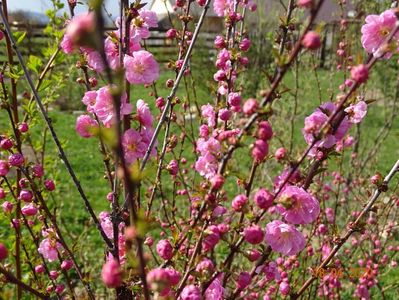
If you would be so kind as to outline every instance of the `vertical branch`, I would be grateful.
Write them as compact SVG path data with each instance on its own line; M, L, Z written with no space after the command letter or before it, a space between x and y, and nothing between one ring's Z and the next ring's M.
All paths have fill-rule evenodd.
M21 268L21 229L17 226L15 227L16 241L15 251L16 267L16 275L18 280L22 279ZM17 86L16 82L14 78L10 78L11 84L11 107L14 124L18 124L19 120L18 108L17 95ZM14 64L12 48L11 36L6 35L6 43L8 62L10 71ZM3 0L1 9L3 18L3 20L8 21L8 14L7 1ZM18 130L14 130L15 137L18 151L21 152L21 145L20 134ZM17 201L17 206L16 217L18 220L21 216L20 211L21 206L19 201ZM21 299L22 295L22 287L19 285L17 285L17 299ZM16 179L18 183L21 178L21 173L18 169ZM17 193L19 193L20 189L19 185L17 185Z

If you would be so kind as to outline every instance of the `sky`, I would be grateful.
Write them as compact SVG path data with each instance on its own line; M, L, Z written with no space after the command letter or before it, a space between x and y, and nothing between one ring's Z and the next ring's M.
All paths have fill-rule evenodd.
M52 7L51 0L8 0L7 3L10 11L22 9L23 10L28 10L28 11L44 13L44 12ZM108 12L115 16L119 15L118 14L119 8L119 0L105 0L105 4ZM76 13L87 10L85 6L78 3ZM67 7L67 0L63 0L65 3L65 7ZM152 2L150 0L142 2ZM77 2L86 2L85 0Z

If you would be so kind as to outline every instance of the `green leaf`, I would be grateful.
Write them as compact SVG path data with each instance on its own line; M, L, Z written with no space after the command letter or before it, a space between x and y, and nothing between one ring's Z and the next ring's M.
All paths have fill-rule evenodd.
M27 32L26 31L22 32L19 31L14 33L14 37L16 40L17 45L18 45L23 41L26 36Z
M37 57L33 55L30 55L27 63L27 67L31 70L37 74L39 74L42 65L42 61Z

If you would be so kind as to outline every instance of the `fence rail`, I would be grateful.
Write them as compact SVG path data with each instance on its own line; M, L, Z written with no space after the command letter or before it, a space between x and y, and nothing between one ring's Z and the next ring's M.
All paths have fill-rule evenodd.
M47 46L50 43L54 43L54 41L49 39L49 36L44 33L45 25L29 24L13 22L11 25L12 31L26 32L26 35L24 39L21 43L21 51L23 56L27 57L31 55L41 56L40 52L42 48ZM155 30L151 30L151 36L145 40L144 46L152 52L160 62L168 62L176 52L175 48L176 44L174 40L171 40L166 37L165 31ZM214 52L213 42L214 40L215 34L204 32L200 33L199 40L200 46L211 52ZM6 62L6 53L0 53L0 62ZM117 29L117 28L106 28L106 33Z

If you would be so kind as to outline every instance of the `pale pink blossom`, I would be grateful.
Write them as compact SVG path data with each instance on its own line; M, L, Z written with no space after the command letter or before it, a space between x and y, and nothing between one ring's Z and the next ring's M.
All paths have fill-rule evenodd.
M320 212L320 206L318 200L303 189L295 186L286 186L280 194L277 201L281 204L280 211L287 222L294 224L308 224L314 222L317 218Z
M136 160L144 157L147 146L139 132L138 133L135 129L129 128L123 135L122 140L122 144L124 152L125 160L126 158L127 163L134 163Z
M220 17L221 17L225 16L228 12L233 10L234 6L234 1L230 0L214 0L213 4L213 8L216 14Z
M224 289L221 282L219 278L215 278L206 290L205 293L205 300L223 300L224 290Z
M92 137L94 135L95 131L98 127L98 125L97 121L91 118L90 116L86 115L82 115L77 118L76 123L76 127L75 127L77 132L81 137L86 138Z
M122 283L122 271L121 271L119 263L114 259L110 259L104 264L102 268L101 275L103 281L106 287L111 288L115 288L119 287Z
M206 104L201 107L201 113L202 117L206 118L209 127L214 127L216 123L216 115L213 106L210 104Z
M58 259L58 251L56 250L60 250L62 247L60 243L51 239L47 237L48 238L43 239L40 244L38 250L38 251L41 255L50 262L52 262Z
M361 40L363 46L365 50L369 53L375 54L379 52L379 49L382 45L385 40L393 30L397 21L397 18L393 10L388 10L378 15L368 15L365 20L366 23L362 26L361 31L362 35ZM389 59L392 55L392 52L387 52L384 57ZM395 39L398 40L399 34L395 34ZM394 47L397 48L397 46Z
M306 241L302 233L297 230L293 225L286 224L278 220L276 220L267 224L266 227L265 239L267 243L271 246L272 250L285 255L294 255L301 251L305 247Z
M97 91L97 95L95 103L92 108L94 113L96 114L99 120L103 123L105 127L111 127L115 122L116 117L113 102L113 97L111 94L109 85L101 88ZM132 107L127 101L127 97L124 93L121 98L120 114L121 116L128 115L132 112Z
M180 295L178 299L179 300L201 300L201 292L199 288L197 286L193 285L189 285L185 286Z
M362 101L359 101L359 102L346 108L345 111L348 115L349 119L349 122L354 123L352 124L360 123L366 115L367 113L367 106L366 102Z
M159 66L152 54L144 50L140 50L132 53L132 56L126 55L124 59L124 63L126 70L126 78L130 84L150 84L155 81L159 78Z
M153 122L153 118L150 110L147 103L146 104L143 100L139 99L136 104L137 110L137 116L139 123L145 127L151 127Z

